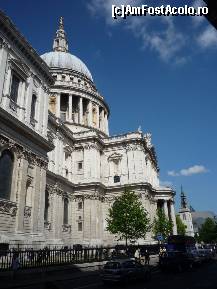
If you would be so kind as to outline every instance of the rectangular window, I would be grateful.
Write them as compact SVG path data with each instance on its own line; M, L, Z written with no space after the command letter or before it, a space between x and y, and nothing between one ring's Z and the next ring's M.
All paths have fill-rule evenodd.
M120 182L120 176L116 175L114 177L114 183L116 183Z
M78 164L78 169L79 171L82 170L83 166L83 162L81 161L79 161Z
M20 81L20 79L14 74L12 74L12 78L11 87L10 97L12 101L17 102L18 94L19 87Z
M84 203L80 202L78 204L78 210L81 210L83 208L83 204Z
M78 231L82 231L83 229L83 223L82 222L78 222Z
M31 113L30 117L31 119L35 119L36 106L37 98L35 94L32 95L31 109Z

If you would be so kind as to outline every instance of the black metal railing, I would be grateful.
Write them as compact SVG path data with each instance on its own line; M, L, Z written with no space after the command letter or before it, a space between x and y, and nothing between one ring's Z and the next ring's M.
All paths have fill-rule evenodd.
M104 247L90 248L92 247L84 248L80 245L78 246L74 246L71 248L65 247L61 249L52 248L45 247L44 249L34 250L31 248L23 249L15 248L8 250L0 250L0 271L11 270L14 266L18 266L21 269L35 268L40 267L55 266L73 264L77 264L99 262L110 260L112 257L123 255L134 256L135 250L139 247L137 246L129 246L126 252L126 246L120 245L113 247ZM156 254L158 250L158 246L154 245L145 246L139 246L140 250L148 249L151 254Z
M16 250L0 251L0 270L8 270L13 269L14 263L18 264L18 267L23 269L30 268L59 265L88 263L104 261L108 260L110 253L109 255L110 248L85 248L83 249L57 249L27 250Z

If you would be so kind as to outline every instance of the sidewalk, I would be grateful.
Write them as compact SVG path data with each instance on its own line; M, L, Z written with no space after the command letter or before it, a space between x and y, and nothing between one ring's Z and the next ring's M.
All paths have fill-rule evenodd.
M28 269L18 270L16 273L15 279L12 279L12 272L10 271L0 273L0 289L16 289L27 288L35 285L35 288L40 289L45 288L43 284L47 282L66 280L71 280L75 279L84 278L90 276L98 275L100 270L106 262L106 261L102 262L98 262L82 264L75 265L49 266L50 267ZM158 256L150 256L150 265L154 271L158 263ZM52 289L56 289L53 286Z

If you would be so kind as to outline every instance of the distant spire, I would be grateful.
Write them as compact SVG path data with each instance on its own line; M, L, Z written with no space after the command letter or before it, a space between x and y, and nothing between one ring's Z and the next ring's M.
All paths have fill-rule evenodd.
M185 193L183 192L183 188L181 184L181 208L187 208L187 199Z
M66 35L64 28L64 21L63 17L60 17L59 24L59 28L56 32L56 37L54 39L53 46L53 50L55 51L64 52L68 52L68 43Z

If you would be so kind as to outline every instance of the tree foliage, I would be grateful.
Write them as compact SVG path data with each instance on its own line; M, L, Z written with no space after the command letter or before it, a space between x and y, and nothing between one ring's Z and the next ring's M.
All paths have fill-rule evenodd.
M108 218L106 219L107 223L107 230L111 233L116 235L121 240L125 240L127 247L128 241L132 242L137 240L140 238L145 238L146 233L150 230L150 221L148 215L141 202L139 198L135 193L130 191L127 188L124 193L119 197L115 201L112 206L109 210Z
M155 238L160 233L165 241L172 232L173 226L173 225L172 221L169 220L162 209L159 209L158 208L156 217L154 218L153 227L153 231Z
M186 230L187 226L183 223L179 215L176 215L176 219L177 231L178 235L184 235L186 234Z
M199 232L199 240L204 242L205 243L211 243L217 241L217 223L211 218L207 218L200 228L199 229L198 234Z

